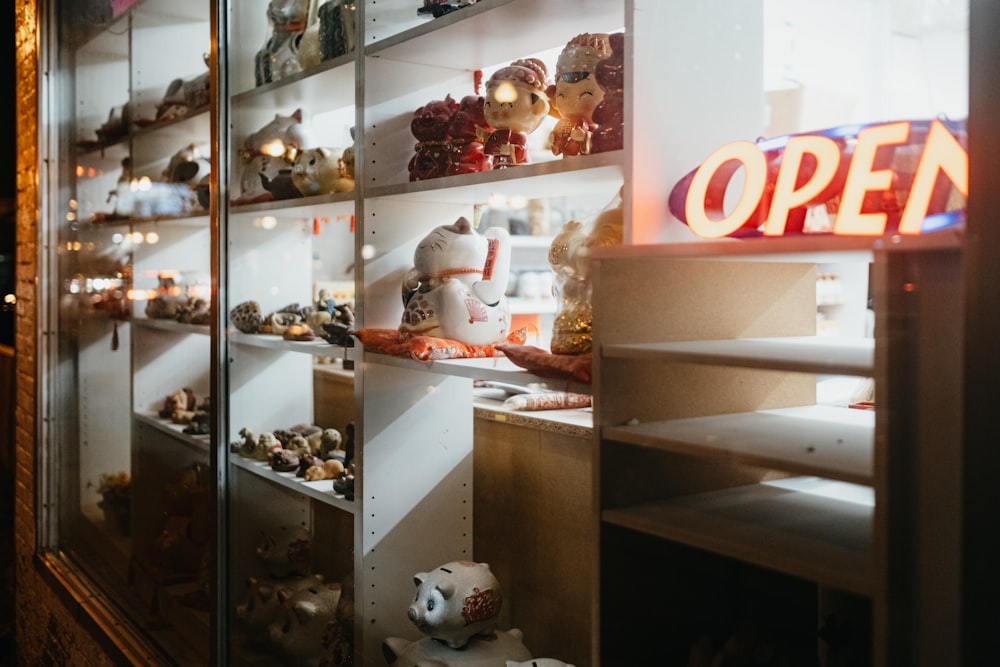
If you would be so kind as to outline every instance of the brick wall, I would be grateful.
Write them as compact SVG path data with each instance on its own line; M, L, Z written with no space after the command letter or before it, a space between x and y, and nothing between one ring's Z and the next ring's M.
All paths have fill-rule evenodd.
M18 664L24 666L42 665L84 667L101 667L113 664L79 621L77 607L67 606L35 563L35 437L38 277L38 231L39 215L37 123L38 83L43 74L37 68L38 49L39 5L46 0L15 0L17 166L16 170L17 226L16 248L17 312L15 334L16 357L15 478L16 622Z

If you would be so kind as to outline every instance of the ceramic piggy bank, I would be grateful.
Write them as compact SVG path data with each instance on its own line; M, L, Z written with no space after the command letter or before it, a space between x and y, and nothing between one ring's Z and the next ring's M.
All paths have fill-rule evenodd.
M246 598L236 609L237 616L251 632L263 630L276 621L284 618L284 599L306 588L322 586L323 578L320 574L282 579L259 579L251 576L246 582Z
M325 147L303 150L296 156L291 175L293 184L303 196L307 196L352 191L354 187L354 178L349 175L340 151Z
M474 635L490 633L495 627L501 606L501 597L498 582L487 564L467 561L454 561L443 565L429 572L415 574L414 579L417 588L415 597L408 610L408 618L427 636L443 642L453 648L463 648Z
M292 594L283 596L284 615L269 626L269 635L272 642L291 663L315 665L327 654L326 637L331 625L338 624L338 609L342 595L342 588L340 583L330 583L302 589Z
M488 636L472 638L462 650L455 650L436 640L427 638L414 642L399 637L387 637L382 644L383 654L389 667L502 667L508 661L530 665L531 654L522 642L522 633L518 628L507 631L496 631Z
M471 345L487 345L504 341L509 331L510 321L509 305L504 295L508 282L511 252L509 235L506 230L494 227L479 236L464 217L451 225L437 227L417 245L414 255L414 267L408 272L403 284L404 311L399 329L403 336L431 336L455 340Z

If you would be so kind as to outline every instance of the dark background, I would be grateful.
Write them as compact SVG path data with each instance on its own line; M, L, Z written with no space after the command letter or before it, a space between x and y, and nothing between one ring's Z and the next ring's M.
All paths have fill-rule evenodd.
M3 296L14 292L15 282L15 230L14 201L16 190L16 134L15 111L17 90L15 73L14 4L3 3L2 29L9 39L3 40L2 65L0 69L3 79L0 83L0 89L7 92L1 93L0 128L3 154L0 158L0 345L14 346L13 333L14 311L12 306L8 307L3 304Z

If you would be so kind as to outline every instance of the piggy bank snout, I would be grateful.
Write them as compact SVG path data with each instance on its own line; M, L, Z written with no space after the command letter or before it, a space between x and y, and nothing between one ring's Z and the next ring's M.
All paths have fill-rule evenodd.
M408 617L411 622L416 622L419 617L419 612L415 605L408 608Z

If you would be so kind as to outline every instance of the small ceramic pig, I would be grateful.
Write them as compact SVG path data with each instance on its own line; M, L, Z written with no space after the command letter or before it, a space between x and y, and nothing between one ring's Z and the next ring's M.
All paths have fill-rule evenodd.
M531 660L531 654L522 642L522 633L518 628L507 631L496 631L488 637L475 637L468 642L464 649L457 651L431 638L425 638L415 642L397 637L387 637L382 644L383 654L389 667L411 667L415 665L432 667L496 667L512 660L517 664Z
M350 191L354 189L354 177L349 177L340 151L325 147L302 150L296 157L292 170L292 182L303 196L307 196Z
M320 574L282 579L258 579L252 576L246 580L246 600L237 606L236 611L237 615L250 631L261 631L276 621L283 618L283 599L305 588L322 586L323 578Z
M499 583L486 563L476 563L468 561L453 561L445 564L430 572L415 574L414 579L417 589L414 600L408 610L408 618L427 636L441 641L453 648L463 648L474 635L488 633L494 630L501 606Z
M325 641L331 625L338 623L338 609L342 594L342 586L338 583L331 583L302 589L290 595L286 593L279 595L285 611L284 615L276 619L269 627L269 637L283 655L295 664L317 664L327 651Z
M264 564L271 576L278 577L285 577L297 574L305 574L309 572L310 566L311 536L308 530L300 526L283 526L273 535L264 535L262 541L256 549L257 556Z

